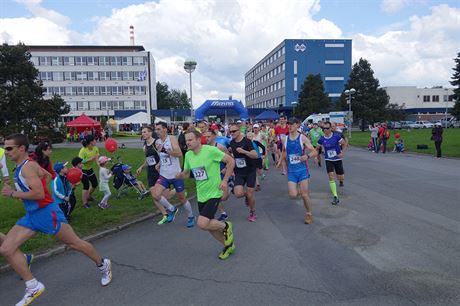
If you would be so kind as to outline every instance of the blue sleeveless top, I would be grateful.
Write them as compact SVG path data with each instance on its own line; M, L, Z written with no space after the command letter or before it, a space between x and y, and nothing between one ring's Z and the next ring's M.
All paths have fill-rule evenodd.
M301 142L301 133L297 138L293 140L288 136L286 138L286 153L288 168L288 172L307 171L307 165L306 161L299 160L303 154L303 145Z

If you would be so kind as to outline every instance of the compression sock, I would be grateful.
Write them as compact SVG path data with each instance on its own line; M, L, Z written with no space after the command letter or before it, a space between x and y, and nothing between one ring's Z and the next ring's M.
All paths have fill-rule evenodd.
M184 205L184 207L188 214L189 219L190 218L194 216L191 205L189 201L187 201Z
M332 194L334 197L338 197L337 194L337 190L335 181L333 180L334 181L329 181L329 183Z
M159 202L162 206L164 206L167 210L172 211L176 210L175 209L175 207L169 203L169 202L166 198L162 196Z

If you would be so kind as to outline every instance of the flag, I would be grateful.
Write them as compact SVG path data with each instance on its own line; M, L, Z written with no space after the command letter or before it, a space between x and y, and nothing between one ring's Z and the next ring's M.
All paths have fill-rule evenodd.
M137 81L144 81L146 80L147 72L146 68L144 68L144 71L140 71L139 73L139 77L138 77Z

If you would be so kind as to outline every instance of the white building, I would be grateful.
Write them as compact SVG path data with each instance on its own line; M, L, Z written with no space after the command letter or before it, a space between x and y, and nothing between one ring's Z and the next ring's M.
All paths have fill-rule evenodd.
M155 62L149 51L145 51L143 46L66 46L30 46L29 51L32 56L31 60L39 71L39 77L42 81L45 89L45 98L57 94L61 96L70 107L71 111L65 116L66 121L75 118L83 113L97 119L103 116L122 118L140 111L145 111L150 115L152 109L157 109Z
M437 115L445 114L451 111L455 102L453 98L453 88L444 88L440 86L431 88L418 88L414 86L391 86L387 87L383 87L390 98L390 103L400 105L398 106L403 106L407 113L416 115L431 114L439 114Z

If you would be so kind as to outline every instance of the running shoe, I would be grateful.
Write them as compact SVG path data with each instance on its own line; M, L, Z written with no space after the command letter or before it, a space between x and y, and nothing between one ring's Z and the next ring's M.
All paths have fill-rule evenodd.
M251 222L255 222L257 218L255 211L251 211L249 215L248 220Z
M313 218L311 213L307 213L305 217L305 224L311 224L313 222Z
M224 245L227 246L231 245L232 244L234 239L233 234L233 227L232 222L225 222L226 226L226 227L223 232L224 236Z
M264 180L266 176L266 175L264 172L261 177L261 180Z
M111 262L109 259L105 259L104 257L102 265L99 268L100 271L102 275L101 281L101 285L103 286L107 286L112 280L112 273Z
M26 288L25 290L25 294L22 300L17 303L16 306L23 306L28 305L45 291L45 286L40 282L38 282L36 287L31 289L30 288Z
M228 215L224 212L219 216L218 221L224 221L228 219Z
M32 254L24 254L24 255L26 259L27 265L30 271L31 268L31 265L34 259L34 255Z
M194 226L195 222L195 218L193 215L192 217L188 217L187 222L187 227L190 228Z
M286 172L284 171L282 171L282 175L286 175Z
M111 208L111 205L107 203L100 203L99 202L98 207L102 209L106 209Z
M85 203L83 206L83 208L87 209L91 207L89 203Z
M176 207L175 206L174 211L168 211L167 221L168 223L173 222L178 211L178 208Z
M234 251L235 249L235 245L233 242L231 245L227 246L225 246L221 253L220 252L219 259L223 260L227 259Z
M344 182L342 181L339 182L339 187L344 187Z
M332 202L332 205L337 205L339 202L339 198L334 196L334 198Z
M157 223L158 225L162 225L166 223L168 223L167 218L168 216L167 215L163 215L161 220L158 222Z

